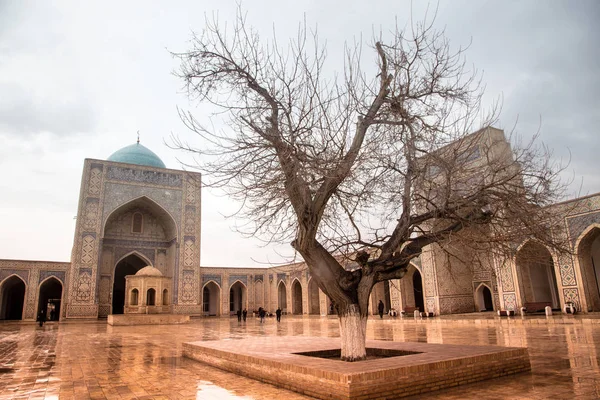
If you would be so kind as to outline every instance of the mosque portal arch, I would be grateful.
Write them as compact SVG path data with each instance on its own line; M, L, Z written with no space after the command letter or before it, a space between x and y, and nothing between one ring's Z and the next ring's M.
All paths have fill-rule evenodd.
M203 313L207 316L220 316L220 292L221 290L218 284L211 280L203 286L202 295Z
M138 271L146 266L150 265L146 259L138 253L134 252L120 259L115 266L113 283L112 288L112 314L124 314L125 294L125 284L126 286L125 276L130 275L135 275Z
M21 278L16 275L11 275L2 282L0 286L0 298L1 302L0 309L0 320L23 320L23 311L25 302L26 284Z
M521 299L524 307L528 303L549 303L552 308L559 308L558 293L553 261L552 256L546 247L540 243L532 240L530 240L521 246L516 255L515 261L519 278L519 288L521 292Z
M319 315L320 313L319 289L314 279L310 278L308 285L308 290L309 314L314 315Z
M302 302L303 304L302 293L302 287L300 283L297 279L294 279L292 286L292 314L303 314L303 309Z
M59 321L60 319L61 304L63 291L63 285L60 280L52 276L53 277L49 277L40 284L38 294L38 303L37 312L38 314L43 309L45 313L47 321Z
M232 313L236 313L238 310L241 311L246 307L246 287L241 281L237 280L237 281L233 283L230 287L229 294L229 299L230 307L229 311Z
M278 308L279 308L283 311L281 312L287 313L287 289L285 283L281 280L278 286Z
M576 250L577 258L583 283L584 293L587 306L587 311L600 311L600 225L594 225L585 230L577 242Z

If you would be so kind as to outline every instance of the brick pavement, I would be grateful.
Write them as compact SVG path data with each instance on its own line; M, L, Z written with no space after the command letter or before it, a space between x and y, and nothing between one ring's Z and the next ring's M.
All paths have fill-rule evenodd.
M337 319L313 317L295 318L287 317L279 325L270 318L263 326L253 319L241 325L234 319L209 319L195 320L186 325L168 326L112 327L103 322L46 324L42 329L32 324L0 323L0 399L227 399L251 398L258 399L303 399L307 397L263 383L228 373L181 357L182 343L201 340L236 339L260 336L311 336L334 337L339 335ZM553 319L549 324L538 318L530 322L484 319L478 320L472 316L468 319L435 319L422 321L378 319L369 320L367 339L436 343L529 347L532 372L427 394L427 398L444 399L586 399L600 399L600 320L579 317L574 319Z

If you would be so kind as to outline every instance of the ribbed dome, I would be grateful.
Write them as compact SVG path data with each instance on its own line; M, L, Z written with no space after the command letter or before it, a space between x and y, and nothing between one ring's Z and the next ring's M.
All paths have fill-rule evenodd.
M107 160L109 161L141 165L156 167L161 168L166 168L166 167L162 160L153 152L144 146L138 143L136 143L125 147L113 153Z
M146 266L138 271L135 275L138 276L162 276L162 274L157 268L150 266Z

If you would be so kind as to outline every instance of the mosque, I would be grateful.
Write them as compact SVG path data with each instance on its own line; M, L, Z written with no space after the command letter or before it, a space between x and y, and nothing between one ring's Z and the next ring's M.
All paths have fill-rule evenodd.
M251 312L261 307L272 312L278 307L288 314L326 315L332 312L331 302L313 281L306 266L300 263L264 268L217 268L201 266L201 174L167 168L158 156L138 142L117 151L106 160L84 159L71 262L54 262L0 259L0 320L34 321L40 310L46 310L47 318L57 321L107 318L109 314L121 314L128 308L142 303L150 310L195 316L229 316L244 308ZM562 311L570 303L583 312L600 311L600 193L553 205L565 210L563 232L557 233L566 239L574 252L572 256L557 256L539 243L528 241L520 245L513 258L500 264L476 269L454 267L451 278L449 261L442 258L433 246L414 262L403 279L380 283L373 289L371 305L375 314L378 301L383 299L386 310L431 312L435 315L484 311L531 309L547 306ZM148 272L160 286L126 291L126 277ZM521 255L537 253L536 262ZM490 128L496 136L502 131Z

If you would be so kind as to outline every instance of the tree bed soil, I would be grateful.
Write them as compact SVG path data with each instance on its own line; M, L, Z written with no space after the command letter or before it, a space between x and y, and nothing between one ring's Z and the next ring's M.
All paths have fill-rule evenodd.
M354 362L345 362L338 359L309 356L301 353L330 355L339 348L340 338L306 337L263 337L255 338L183 343L184 356L233 373L249 377L310 396L323 399L342 399L399 398L513 374L530 371L530 364L527 349L492 346L474 346L435 344L411 342L367 341L367 348L376 349L378 354L390 354L395 353L399 355Z

